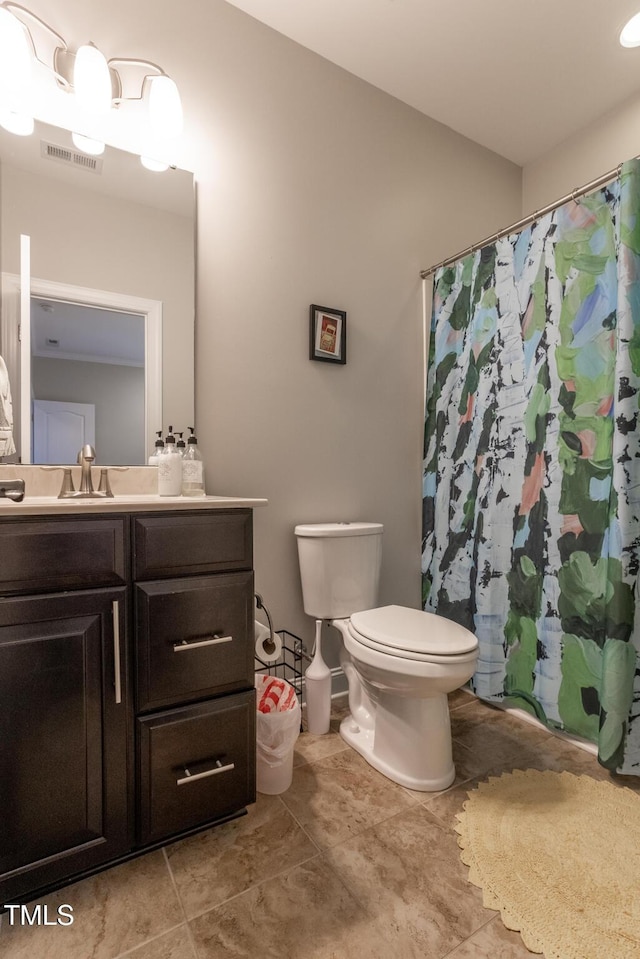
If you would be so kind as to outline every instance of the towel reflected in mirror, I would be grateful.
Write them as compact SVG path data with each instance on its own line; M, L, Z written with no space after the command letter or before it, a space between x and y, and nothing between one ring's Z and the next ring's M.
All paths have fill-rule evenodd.
M10 384L7 368L1 354L0 357L0 458L15 453L16 449L13 437L13 413Z

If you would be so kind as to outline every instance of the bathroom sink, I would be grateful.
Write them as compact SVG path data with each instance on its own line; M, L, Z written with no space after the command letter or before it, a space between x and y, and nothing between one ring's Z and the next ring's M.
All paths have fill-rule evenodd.
M25 480L25 494L21 503L0 496L0 518L16 513L36 515L82 512L130 512L167 509L176 510L211 508L253 507L267 504L266 499L222 496L187 497L177 496L159 496L157 490L157 467L108 468L113 497L107 498L103 496L58 498L61 487L64 469L71 469L75 490L80 486L80 466L50 468L33 465L10 465L0 464L0 481ZM96 466L92 468L93 486L97 490L100 480L100 472L105 466Z

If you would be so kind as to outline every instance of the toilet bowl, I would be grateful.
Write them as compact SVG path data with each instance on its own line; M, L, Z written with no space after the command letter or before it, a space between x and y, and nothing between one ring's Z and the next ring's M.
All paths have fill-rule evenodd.
M438 791L446 788L455 780L447 694L465 684L475 671L478 654L477 639L469 630L443 617L411 608L393 605L375 608L381 562L382 525L373 523L337 523L296 526L296 531L305 611L316 619L323 619L338 630L342 638L340 661L349 685L349 712L340 727L341 737L371 765L394 782L418 791Z
M349 683L349 714L340 726L341 736L375 768L393 781L417 791L435 791L446 789L455 779L447 694L466 683L474 673L478 656L477 639L468 630L433 614L398 606L388 606L356 613L348 619L329 621L342 635L341 665Z

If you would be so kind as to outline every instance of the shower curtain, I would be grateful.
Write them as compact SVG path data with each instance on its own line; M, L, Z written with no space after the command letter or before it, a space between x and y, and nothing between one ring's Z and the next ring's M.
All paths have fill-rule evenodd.
M549 727L561 729L597 743L600 763L621 773L640 775L640 604L639 600L640 540L640 162L629 161L612 184L555 210L520 232L494 242L435 273L425 421L423 575L423 607L463 624L478 636L480 653L472 688L480 698L526 709Z

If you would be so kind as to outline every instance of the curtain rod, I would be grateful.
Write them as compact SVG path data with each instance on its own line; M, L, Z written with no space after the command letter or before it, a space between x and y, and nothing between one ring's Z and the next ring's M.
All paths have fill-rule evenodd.
M616 168L606 173L541 209L536 211L504 229L496 233L427 269L420 272L420 277L424 279L441 268L454 263L460 259L510 234L520 230L563 205L571 199L575 200L581 196L604 185L619 176L623 164L619 164Z

